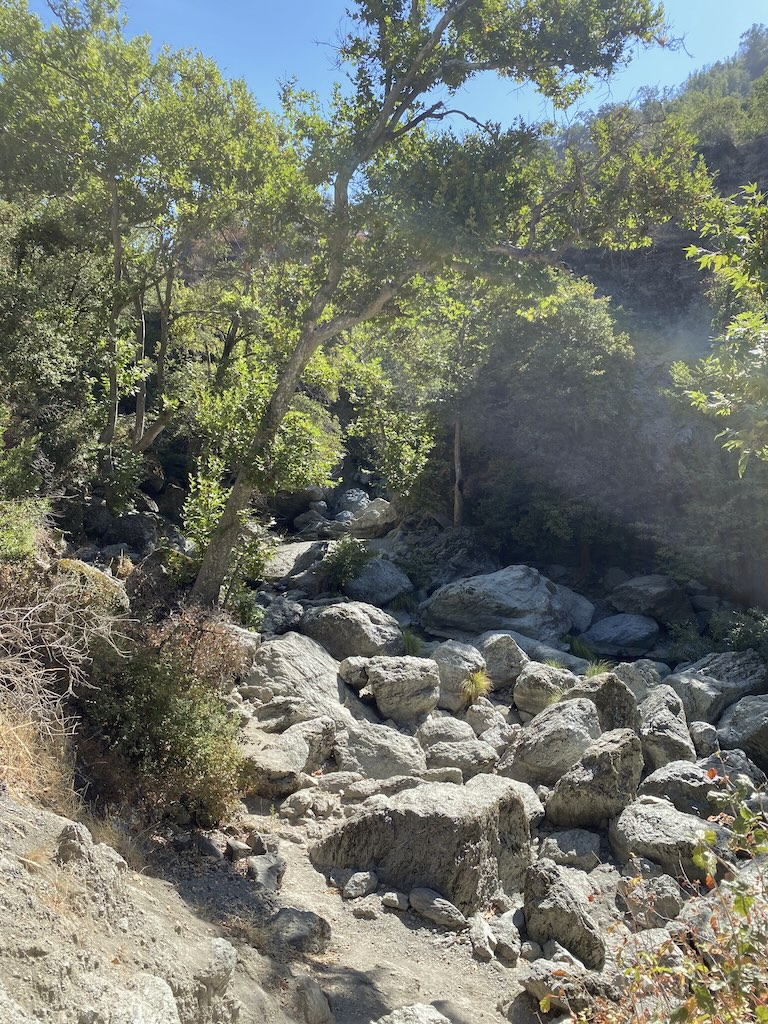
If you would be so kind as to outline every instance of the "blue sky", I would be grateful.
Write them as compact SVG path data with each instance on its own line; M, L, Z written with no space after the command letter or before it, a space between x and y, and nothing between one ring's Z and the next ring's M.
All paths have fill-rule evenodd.
M180 0L126 0L125 7L131 32L149 34L155 42L198 49L214 59L230 77L245 77L262 105L275 106L278 81L296 75L301 86L326 94L331 83L341 75L334 68L334 42L343 23L347 0ZM668 0L665 6L673 35L685 38L685 49L674 52L657 48L639 53L631 65L614 79L610 87L601 84L583 104L593 108L606 101L627 99L644 86L672 87L681 83L693 70L731 55L737 48L740 35L755 22L768 22L768 0ZM483 120L497 120L506 124L519 115L528 119L548 116L547 107L530 90L520 89L489 75L473 84L464 104ZM31 9L43 11L43 0L31 0Z

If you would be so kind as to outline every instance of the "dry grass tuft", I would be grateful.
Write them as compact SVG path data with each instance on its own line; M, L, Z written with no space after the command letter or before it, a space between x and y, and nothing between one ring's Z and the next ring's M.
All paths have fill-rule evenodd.
M80 809L80 802L75 791L73 763L67 735L63 732L53 733L43 732L33 723L10 710L0 706L0 781L5 783L13 790L14 795L68 817L76 816Z

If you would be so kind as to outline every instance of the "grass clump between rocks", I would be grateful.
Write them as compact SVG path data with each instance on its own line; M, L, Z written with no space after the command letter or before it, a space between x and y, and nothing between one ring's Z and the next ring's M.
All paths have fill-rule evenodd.
M476 702L479 698L484 697L492 690L492 682L487 672L483 669L477 669L469 674L462 684L461 692L464 703L468 706Z
M605 660L598 660L596 661L591 661L584 674L586 678L592 678L612 671L614 667L613 663Z
M407 628L402 631L405 653L407 656L420 657L423 649L423 640L412 630Z

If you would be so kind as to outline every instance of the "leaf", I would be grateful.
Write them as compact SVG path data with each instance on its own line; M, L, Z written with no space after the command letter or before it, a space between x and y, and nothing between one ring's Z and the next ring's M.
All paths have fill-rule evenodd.
M552 994L547 994L539 1000L539 1007L542 1013L547 1013L551 1010Z
M750 910L755 901L754 895L744 892L740 892L735 896L733 904L734 911L742 917L748 917Z
M706 774L709 779L712 780L717 777L717 770L713 767L708 770Z
M761 1024L764 1022L768 1022L768 1006L756 1006L755 1009L755 1013L757 1020Z

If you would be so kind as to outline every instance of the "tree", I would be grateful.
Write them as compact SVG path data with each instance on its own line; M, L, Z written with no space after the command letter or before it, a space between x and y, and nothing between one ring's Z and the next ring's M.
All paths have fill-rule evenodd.
M739 306L727 324L723 333L714 339L712 354L692 367L682 363L673 364L672 374L675 384L702 413L725 420L725 428L716 436L723 439L723 448L738 454L738 475L743 476L751 457L768 462L768 196L752 184L742 187L740 196L724 199L719 205L716 217L701 226L702 235L712 240L712 248L691 246L688 255L726 284Z
M208 547L193 591L201 602L215 602L254 489L269 473L270 449L313 354L356 326L379 317L399 296L411 296L422 280L449 268L473 275L504 265L512 274L524 263L557 264L568 244L634 245L646 238L649 226L687 204L703 185L703 171L692 169L687 140L670 125L643 122L635 112L614 107L580 134L580 145L547 146L542 126L520 126L505 132L450 105L466 82L487 70L519 82L529 81L561 108L584 92L592 76L605 77L625 60L634 41L651 44L663 28L661 9L644 0L607 4L599 0L543 0L523 5L502 0L360 0L348 11L354 26L339 52L350 68L351 93L337 92L329 120L289 88L285 104L304 147L306 172L318 195L307 254L300 264L297 315L286 324L283 370L259 420L221 518ZM449 118L475 126L471 133L434 129Z
M16 197L35 193L79 211L81 231L109 262L111 273L102 297L106 326L104 342L105 408L100 439L111 467L121 397L133 395L136 407L131 440L134 452L145 452L170 421L175 405L167 390L175 301L182 269L194 245L259 219L273 200L268 183L270 176L281 176L280 204L285 215L291 211L290 154L273 119L259 110L242 82L225 82L215 64L199 54L164 50L153 56L149 37L126 38L117 0L61 0L50 5L56 19L46 29L23 0L1 0L0 15L0 119L5 127L0 145L5 194ZM155 347L147 345L147 309L157 311L161 334ZM152 375L156 406L154 419L148 419L148 381Z

